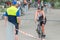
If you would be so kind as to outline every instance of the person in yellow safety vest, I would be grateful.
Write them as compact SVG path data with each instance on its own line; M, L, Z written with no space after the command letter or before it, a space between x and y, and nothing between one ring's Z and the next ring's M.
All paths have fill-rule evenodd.
M17 2L14 1L14 2L12 2L12 6L8 8L7 8L6 12L4 13L5 25L8 26L6 31L7 31L7 40L18 40L18 30L15 30L15 29L19 29L19 24L20 24L20 21L22 21L20 20L20 13L19 10L17 8L18 5L17 5ZM14 30L15 30L15 35L14 35ZM13 26L15 26L13 27ZM13 36L14 36L14 37Z

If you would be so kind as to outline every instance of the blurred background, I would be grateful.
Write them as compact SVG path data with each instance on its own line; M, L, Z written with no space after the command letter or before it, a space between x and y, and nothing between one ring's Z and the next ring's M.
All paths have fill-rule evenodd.
M19 1L21 4L20 3L21 7L20 5L21 9L20 8L21 16L21 27L19 27L21 31L22 30L25 32L32 34L34 36L38 37L36 30L36 26L37 26L34 21L34 19L35 13L38 7L38 3L42 5L43 4L44 4L48 5L44 7L44 11L47 18L47 22L45 26L46 36L46 40L60 40L60 30L59 32L60 28L60 0L40 0L41 1L35 0L27 0L28 5L27 3L28 6L26 7L27 9L26 11L25 9L23 0L19 0ZM6 38L6 27L4 25L3 15L6 10L6 8L10 7L11 5L12 0L0 0L0 40L5 40ZM22 40L38 40L27 36L20 33L19 34L19 39ZM43 3L41 2L43 1Z
M0 0L0 12L2 12L5 11L5 8L9 7L11 5L12 0ZM44 1L44 3L46 3L54 8L57 8L60 9L60 0L43 0ZM37 4L38 0L31 0L31 2L30 2L32 7L34 7L34 6L37 7L37 5L34 4ZM23 0L20 0L22 6L23 5ZM26 0L29 1L29 0ZM41 0L42 1L42 0ZM3 10L4 9L4 10Z

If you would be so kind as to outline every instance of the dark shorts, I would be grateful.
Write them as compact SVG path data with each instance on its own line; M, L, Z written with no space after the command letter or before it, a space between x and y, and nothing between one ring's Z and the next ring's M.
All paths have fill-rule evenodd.
M40 23L41 27L43 23L45 26L45 22L43 21L41 21Z
M42 22L40 22L41 27L43 23L44 24L43 20Z
M43 23L45 25L47 21L47 19L45 17L45 21L38 20L38 22L40 23L41 27Z

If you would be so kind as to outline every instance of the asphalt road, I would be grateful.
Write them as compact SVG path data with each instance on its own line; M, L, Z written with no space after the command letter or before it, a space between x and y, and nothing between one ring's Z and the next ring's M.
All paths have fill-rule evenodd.
M45 26L46 36L46 40L60 40L60 30L59 32L60 28L60 9L52 9L48 10L48 13L46 13L47 20L47 24ZM38 37L37 33L36 32L36 26L37 26L34 22L34 16L36 9L34 7L32 10L32 8L27 12L29 13L27 13L23 16L21 16L21 23L20 30L21 30L28 33L34 35L32 36ZM0 40L6 40L6 31L5 33L6 27L4 25L4 21L2 20L0 20ZM38 40L36 39L32 38L23 34L19 32L19 40Z

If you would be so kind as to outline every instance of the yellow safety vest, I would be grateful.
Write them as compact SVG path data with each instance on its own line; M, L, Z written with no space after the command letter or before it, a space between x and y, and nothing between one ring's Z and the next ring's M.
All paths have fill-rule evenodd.
M9 15L16 16L16 14L18 10L16 7L12 6L8 8L7 9L7 14Z

